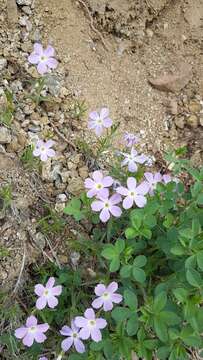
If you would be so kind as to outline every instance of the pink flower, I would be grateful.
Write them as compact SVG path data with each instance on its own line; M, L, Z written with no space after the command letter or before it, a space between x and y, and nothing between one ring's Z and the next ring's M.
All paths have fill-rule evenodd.
M149 186L147 182L143 182L139 185L137 186L136 178L130 177L127 180L127 188L123 187L122 186L117 188L117 192L122 195L126 197L123 201L123 206L126 210L132 207L134 203L139 207L141 208L145 206L147 202L147 200L145 196L148 192L149 190Z
M61 285L55 286L54 287L55 279L54 277L50 277L45 286L45 287L41 284L37 284L35 287L35 292L39 297L36 303L36 307L40 310L46 307L47 303L48 305L48 307L53 308L57 306L58 304L58 299L55 297L60 295L62 291L62 287Z
M92 306L97 309L101 308L103 305L103 310L106 311L111 311L113 307L113 303L115 303L117 304L121 302L123 298L122 295L115 293L118 288L118 284L115 282L111 282L107 287L103 284L98 284L95 288L95 294L99 297L92 302Z
M101 136L103 132L104 128L108 128L112 126L112 121L109 117L109 109L107 108L103 108L99 111L101 112L94 111L89 114L89 120L88 125L89 129L93 129L95 132L97 136Z
M137 152L133 147L130 154L126 153L122 153L122 154L125 158L121 163L122 166L124 166L128 165L128 170L131 172L136 172L138 168L137 165L137 163L141 164L145 163L148 159L148 157L143 154L139 156Z
M102 196L103 192L104 189L109 187L113 184L114 180L109 176L104 177L101 171L94 171L92 176L93 180L91 178L87 178L85 181L85 186L87 189L91 189L87 192L87 196L90 198L91 198L96 195L99 194Z
M50 140L49 140L46 142L40 140L36 142L35 148L33 152L33 155L37 157L40 157L41 161L47 161L47 160L50 156L51 158L55 156L55 151L52 149L50 148L54 145L54 141Z
M122 213L121 208L115 205L121 202L121 195L117 194L112 195L109 199L109 193L108 189L104 189L102 195L98 194L98 200L95 200L91 205L92 210L96 212L97 212L101 211L99 216L101 221L106 223L109 219L111 214L116 217L120 217Z
M149 187L149 194L152 195L154 194L154 190L156 189L157 183L161 182L162 180L162 175L158 172L154 174L153 174L149 172L145 172L144 175L148 183Z
M49 329L49 325L47 323L41 324L37 324L37 320L35 316L31 316L27 318L26 325L15 330L15 337L19 339L23 339L22 341L24 345L30 347L32 346L34 341L38 343L43 343L46 339L47 337L43 334Z
M56 59L54 57L55 50L54 49L52 46L49 46L44 50L41 44L39 43L35 43L34 46L34 50L28 58L28 61L32 64L37 64L37 68L38 72L42 75L48 72L50 68L51 69L55 69L57 67L58 63Z
M93 341L98 342L102 340L102 337L100 329L106 328L107 324L107 323L105 319L101 318L97 318L96 319L94 310L92 308L88 308L84 313L84 317L80 316L76 317L75 320L75 324L81 329L79 333L79 336L84 340L88 339L90 336Z
M77 352L81 353L85 352L85 347L82 341L80 340L79 329L75 324L73 320L71 323L71 328L67 326L63 326L63 327L60 332L61 334L67 337L66 339L62 341L61 346L63 351L65 352L69 350L71 346L74 346Z
M139 138L138 136L132 133L126 132L125 133L123 137L126 144L126 147L131 147L138 143L140 139Z

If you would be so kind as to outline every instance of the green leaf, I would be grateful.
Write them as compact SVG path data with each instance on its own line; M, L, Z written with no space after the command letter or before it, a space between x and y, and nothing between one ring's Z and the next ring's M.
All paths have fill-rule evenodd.
M122 254L121 253L125 248L125 241L122 239L118 239L115 244L115 248L118 254Z
M110 272L115 272L119 269L120 265L120 261L119 257L116 257L111 261L110 266L109 268Z
M139 230L141 226L142 222L142 217L137 215L133 215L135 216L131 216L131 221L133 228L136 228L134 229Z
M77 198L73 198L67 205L63 210L65 214L73 216L76 221L79 221L84 218L84 214L82 210L81 209L81 201Z
M179 244L178 244L174 246L173 246L170 251L171 251L172 254L177 256L181 256L181 255L185 254L185 251L183 247Z
M130 265L125 265L121 268L120 273L121 277L124 278L129 278L131 276L132 266Z
M198 195L197 200L197 204L199 205L203 205L203 193L202 193Z
M159 339L163 342L167 342L168 338L168 334L166 324L161 320L159 316L156 316L154 319L154 328L157 335Z
M174 221L174 216L170 213L168 213L165 217L165 219L163 223L163 224L166 228L170 228Z
M159 316L163 322L164 322L168 325L174 326L175 325L179 324L181 322L181 318L175 313L170 311L161 311L159 315Z
M146 276L144 270L137 267L133 267L133 271L132 271L134 279L139 282L142 283L144 283L146 279Z
M137 314L132 314L130 318L127 322L127 326L126 329L129 336L132 336L136 334L138 330L138 319Z
M147 262L147 258L143 255L140 255L138 256L134 259L133 266L141 268L141 267L145 266Z
M145 238L150 239L151 239L152 235L152 231L149 229L143 228L140 232Z
M125 230L125 235L127 239L132 239L139 235L139 232L133 228L130 227Z
M107 245L101 253L101 254L104 258L109 260L113 259L116 255L115 250L113 245Z
M157 352L158 359L163 360L167 360L171 350L170 347L166 346L163 346L159 348Z
M121 322L129 318L131 314L132 314L130 309L122 307L115 307L111 313L112 318L117 322Z
M126 305L133 311L135 311L137 308L138 303L137 296L133 291L127 289L127 290L124 291L124 299L125 305Z
M187 270L186 275L187 280L189 283L191 285L195 287L200 288L202 285L202 280L200 275L195 269L189 268L191 269Z
M154 300L153 309L154 311L159 313L166 305L167 301L167 297L166 292L163 291L157 295Z
M172 290L174 295L179 302L183 303L187 300L188 294L187 290L186 290L183 288L177 288L173 290Z
M203 250L199 252L198 251L197 258L197 263L200 269L203 271Z

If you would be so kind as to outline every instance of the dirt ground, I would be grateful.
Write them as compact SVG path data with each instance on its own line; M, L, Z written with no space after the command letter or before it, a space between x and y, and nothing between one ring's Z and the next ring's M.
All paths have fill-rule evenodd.
M202 64L203 58L201 47L202 32L203 0L147 0L94 0L84 1L63 0L59 2L55 0L36 0L36 11L40 12L43 25L43 39L54 44L61 60L61 65L67 75L67 85L76 97L84 98L90 110L104 105L109 106L113 119L121 121L121 130L136 131L141 131L147 143L155 150L159 149L169 142L166 108L168 100L175 99L179 101L181 92L178 91L174 94L153 89L148 80L168 72L177 73L182 65L186 63L192 65L192 76L186 73L186 82L191 80L184 92L190 99L196 95L203 96L200 81L203 74ZM95 28L101 32L94 31Z

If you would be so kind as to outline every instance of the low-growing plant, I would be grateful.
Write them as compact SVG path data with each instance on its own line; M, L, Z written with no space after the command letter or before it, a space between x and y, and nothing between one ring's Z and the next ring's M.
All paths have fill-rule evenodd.
M7 126L10 127L12 122L13 116L15 109L13 98L13 95L11 91L7 89L4 91L5 99L5 104L0 110L0 125L2 122L2 124Z
M37 285L29 284L28 310L26 319L17 326L14 334L9 333L9 344L5 339L6 333L0 339L6 350L12 344L11 354L14 358L40 360L131 360L139 358L144 359L175 360L200 359L203 355L203 304L203 169L193 169L188 159L182 159L185 149L179 149L167 155L166 160L170 174L153 173L149 171L152 161L150 157L139 152L135 147L139 141L136 135L126 133L124 137L124 148L114 153L112 139L117 128L109 116L109 108L103 108L99 111L90 112L88 127L93 130L98 138L94 160L96 165L101 155L103 161L107 148L111 153L111 163L107 165L105 171L97 168L83 183L87 193L71 199L64 209L64 214L72 216L79 226L74 229L76 235L82 229L89 229L87 236L83 235L75 238L75 250L82 252L82 259L76 264L60 268L51 263L43 267L36 263L36 271ZM43 74L57 63L50 58L54 55L53 48L44 49L36 43L29 61L37 66L39 72ZM48 215L39 222L42 232L57 232L61 230L61 220L50 210ZM34 156L39 156L42 161L55 156L50 144L39 141L32 150ZM190 181L185 183L182 178Z

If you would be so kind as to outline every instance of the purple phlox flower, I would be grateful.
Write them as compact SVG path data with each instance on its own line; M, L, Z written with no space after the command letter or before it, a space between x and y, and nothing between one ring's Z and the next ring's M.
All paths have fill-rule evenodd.
M71 324L71 328L67 326L63 326L60 332L61 334L67 337L66 339L62 341L61 346L63 351L65 352L69 350L71 346L74 346L77 352L81 353L85 352L85 347L82 341L80 340L81 338L79 334L79 329L75 324L74 320L72 320Z
M113 302L117 304L121 302L123 298L122 295L116 293L116 291L118 288L118 284L115 282L111 282L107 287L103 284L98 284L95 288L95 294L99 297L92 302L92 306L97 309L101 308L102 306L104 311L108 311L112 310L113 306Z
M158 172L154 174L153 174L149 172L145 172L144 175L148 183L149 187L149 194L152 195L154 194L154 190L156 189L157 183L161 182L162 180L162 175Z
M44 356L42 357L40 357L39 360L48 360L48 358Z
M58 299L55 297L60 295L62 291L62 285L54 286L55 282L55 278L54 277L50 277L45 286L45 287L41 284L37 284L35 287L35 295L36 293L39 297L37 301L36 300L36 305L37 309L41 310L41 309L45 308L48 303L48 307L53 308L57 306L58 304Z
M109 191L108 189L104 189L102 195L98 194L97 196L98 200L93 201L91 205L92 210L96 212L97 212L101 211L99 216L101 221L106 223L109 219L111 214L116 217L120 217L122 213L122 212L119 206L115 205L121 202L121 196L118 194L113 194L110 198L109 195Z
M15 337L19 339L23 339L22 341L24 345L30 347L32 346L34 341L38 343L43 343L46 339L47 337L43 334L49 329L49 325L47 323L41 324L37 324L37 319L36 317L32 315L33 316L28 317L26 323L26 325L15 330Z
M45 50L43 48L41 44L39 43L35 43L34 46L34 51L29 55L28 60L31 64L33 64L37 65L37 69L40 75L41 74L42 75L48 72L50 68L51 69L55 69L57 67L58 63L58 62L54 57L54 55L55 51L53 47L49 45Z
M101 136L103 132L104 128L108 128L112 126L112 121L109 117L109 109L107 108L103 108L98 112L96 111L90 112L89 116L89 120L88 125L89 129L93 129L94 130L96 135L99 136Z
M101 318L96 318L94 310L92 308L88 308L84 313L84 317L80 316L76 317L75 320L75 324L81 329L79 333L79 335L82 339L87 340L90 336L93 341L97 342L101 341L102 337L100 329L106 328L107 324L107 323L105 319Z
M106 188L110 187L113 183L114 181L112 177L108 176L106 176L104 177L102 172L98 170L93 172L92 177L94 179L88 178L85 181L85 187L90 190L87 192L87 196L90 198L91 198L96 195L99 194L102 196L104 188Z
M33 155L37 157L40 157L41 161L47 161L47 160L50 156L51 158L55 156L55 151L52 149L50 148L54 145L54 141L50 140L49 140L46 142L39 140L35 145L34 152L33 150Z
M135 144L139 143L140 139L137 135L133 134L134 133L125 132L123 138L125 142L127 148L128 147L133 147Z
M145 206L147 201L146 197L145 196L143 196L147 194L149 190L149 186L147 182L143 182L139 185L137 187L137 182L135 178L131 177L130 176L127 180L127 188L120 186L122 187L117 188L117 192L122 195L126 197L123 201L123 206L126 210L132 207L134 203L139 207L141 208Z
M138 168L137 165L137 163L141 164L145 163L148 159L148 157L143 154L142 155L138 155L137 151L132 147L131 152L130 154L126 153L122 153L122 154L125 158L124 159L121 163L122 166L124 166L128 165L128 170L131 172L136 172Z

